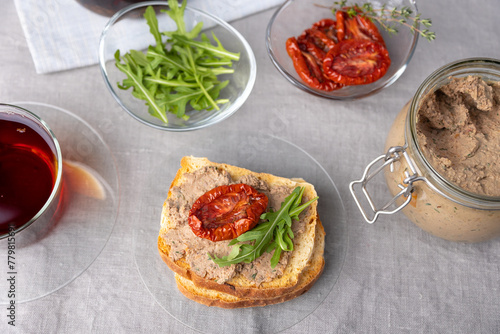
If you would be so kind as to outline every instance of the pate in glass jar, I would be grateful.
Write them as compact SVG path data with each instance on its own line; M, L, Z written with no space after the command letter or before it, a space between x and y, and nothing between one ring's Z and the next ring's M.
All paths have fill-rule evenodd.
M396 118L387 137L386 146L387 152L368 165L362 178L350 184L350 190L365 220L371 224L382 214L392 214L402 210L411 221L424 230L436 236L450 241L479 242L500 236L500 60L485 58L472 58L454 62L435 71L422 83L411 101L406 104ZM367 184L378 172L383 172L393 198L385 204L377 206L367 190ZM359 196L359 188L364 196Z

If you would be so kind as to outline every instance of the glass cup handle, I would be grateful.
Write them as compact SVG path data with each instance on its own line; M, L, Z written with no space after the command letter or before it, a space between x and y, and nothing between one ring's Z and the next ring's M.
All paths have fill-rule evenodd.
M418 176L416 169L406 150L406 146L395 146L390 148L386 154L380 156L371 162L366 168L361 179L350 183L349 187L352 195L357 205L365 220L370 224L374 223L381 214L393 214L398 212L408 205L412 199L411 194L413 190L413 182L426 179ZM386 204L378 209L367 190L366 186L368 182L386 167L389 166L392 173L393 171L393 163L401 159L403 157L405 158L410 170L405 170L403 182L397 185L401 190L390 200ZM370 207L368 211L364 209L356 193L355 186L359 185ZM387 210L401 196L406 198L404 202L393 210Z

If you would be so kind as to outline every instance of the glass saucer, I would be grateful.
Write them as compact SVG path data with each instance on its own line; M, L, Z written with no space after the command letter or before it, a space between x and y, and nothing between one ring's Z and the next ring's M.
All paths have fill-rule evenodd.
M110 150L97 131L77 115L56 106L35 102L13 102L13 104L31 111L41 117L50 127L60 143L63 159L63 185L59 207L53 219L45 226L36 223L15 235L14 270L7 270L7 254L8 244L7 239L0 240L0 246L5 258L4 272L15 272L15 303L31 301L43 297L63 287L75 279L89 267L101 252L109 238L117 218L119 203L119 186L118 171ZM0 281L0 291L5 292L10 290L10 283L3 277ZM11 299L7 293L0 293L0 305L9 304Z
M138 270L146 287L161 307L176 320L193 329L206 333L214 332L221 333L231 332L244 333L275 333L293 326L301 321L319 307L331 291L339 276L344 262L348 242L346 216L344 206L335 184L321 165L305 151L292 143L266 134L237 132L226 132L217 134L213 133L202 142L195 138L186 137L185 143L164 153L160 165L151 167L151 178L144 190L141 211L143 215L140 223L134 232L135 259ZM184 297L177 289L173 273L161 259L157 249L157 241L162 207L170 185L180 165L180 159L186 155L207 158L212 161L226 163L246 168L258 172L264 172L285 177L300 177L313 184L319 196L318 211L326 232L325 259L326 264L322 275L311 289L303 295L284 303L262 307L239 309L225 309L204 306Z

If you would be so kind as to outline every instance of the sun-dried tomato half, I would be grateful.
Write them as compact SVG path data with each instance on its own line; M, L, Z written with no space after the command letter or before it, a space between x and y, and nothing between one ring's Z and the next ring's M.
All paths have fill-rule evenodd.
M266 195L245 184L232 184L217 187L207 192L195 201L189 213L188 223L195 235L213 241L230 240L253 228L258 222L261 215L267 207L268 199Z
M326 52L333 47L336 43L335 41L331 39L322 31L318 29L314 28L311 28L304 31L303 35L298 39L299 43L301 42L301 37L304 36L304 39L310 41L320 48L326 51Z
M311 54L314 58L316 62L319 66L323 66L322 65L323 60L326 55L327 51L325 51L314 42L310 36L305 36L304 38L296 40L301 51Z
M338 43L345 39L345 20L347 15L345 12L341 11L337 11L335 15L336 17L336 27Z
M377 42L381 44L385 47L385 42L378 29L374 23L368 18L361 15L357 15L352 17L348 17L345 21L345 31L346 39L364 39L371 40Z
M295 37L290 37L286 43L286 49L288 54L292 60L295 70L301 79L309 86L313 88L325 91L330 91L338 89L343 86L330 80L324 76L322 68L314 57L309 53L301 50Z
M312 29L316 29L321 31L322 32L330 39L337 44L338 40L337 41L336 21L331 19L326 18L328 19L323 19L319 21L318 21L312 25Z
M327 18L316 22L312 25L312 28L314 28L322 30L330 27L335 26L336 22L332 19Z
M327 54L323 61L323 71L326 76L333 81L346 85L358 85L371 83L382 77L387 71L391 63L387 49L379 43L370 40L360 39L348 39L338 43L333 49L331 49Z

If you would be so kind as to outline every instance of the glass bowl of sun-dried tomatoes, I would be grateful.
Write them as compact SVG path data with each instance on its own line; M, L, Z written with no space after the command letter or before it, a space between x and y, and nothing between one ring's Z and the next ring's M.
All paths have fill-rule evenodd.
M295 86L309 93L326 98L340 100L357 99L371 95L394 83L405 70L414 52L420 32L427 33L425 29L419 27L423 24L413 0L367 1L360 0L355 2L327 0L288 0L275 13L269 23L267 30L266 43L269 56L280 73ZM423 23L429 26L431 21L426 19Z

